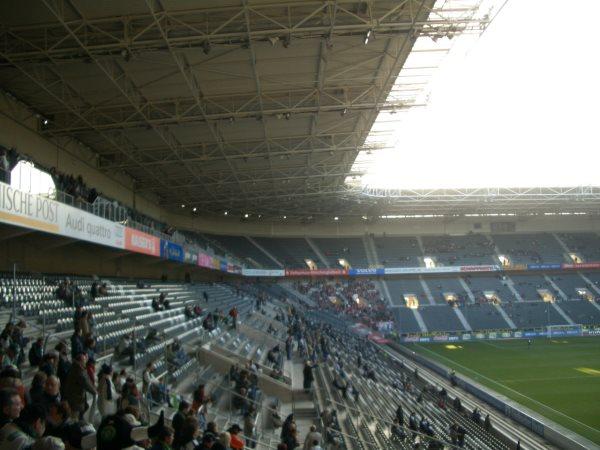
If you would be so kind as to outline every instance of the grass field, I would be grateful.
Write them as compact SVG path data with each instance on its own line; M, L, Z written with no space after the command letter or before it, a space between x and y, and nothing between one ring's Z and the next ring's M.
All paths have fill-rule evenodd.
M600 445L600 338L558 338L553 340L541 339L534 340L530 348L525 340L464 342L437 344L410 344L409 348L423 355L435 360L508 397Z

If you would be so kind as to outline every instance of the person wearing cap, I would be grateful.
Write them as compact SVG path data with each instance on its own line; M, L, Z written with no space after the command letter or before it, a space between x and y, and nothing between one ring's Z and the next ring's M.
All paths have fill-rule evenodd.
M140 443L149 439L156 440L165 426L164 421L164 412L161 412L159 418L155 424L151 426L143 426L134 415L123 410L116 414L105 417L102 421L96 435L97 450L144 450Z
M156 430L156 436L154 440L153 444L150 450L172 450L172 447L174 439L174 431L172 427L165 425Z
M85 353L79 353L74 360L65 383L65 398L68 402L74 416L82 419L84 414L88 407L86 400L86 393L96 395L96 389L92 384L86 371L87 357Z
M28 405L21 413L19 417L12 422L5 424L0 431L0 449L5 450L23 450L28 449L34 444L35 440L42 437L45 431L45 419L46 413L43 407L39 405Z
M62 440L56 437L50 436L46 436L39 439L35 442L31 448L31 450L65 450L65 445Z
M98 409L102 418L106 417L108 415L115 414L117 410L117 405L118 395L114 384L112 380L112 367L105 364L101 369L98 381Z
M239 435L242 430L238 424L233 424L228 430L231 436L231 440L230 445L233 450L243 450L245 446L245 442L243 438Z
M90 424L82 421L70 423L65 429L65 435L63 439L65 443L65 450L89 450L96 447L96 435L94 427Z
M215 442L215 438L211 435L204 435L202 438L200 445L197 449L198 450L206 450L213 449L214 447Z

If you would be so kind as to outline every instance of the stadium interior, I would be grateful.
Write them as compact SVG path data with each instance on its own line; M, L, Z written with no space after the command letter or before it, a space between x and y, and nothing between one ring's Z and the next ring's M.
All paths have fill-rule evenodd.
M600 449L600 363L598 351L580 343L600 340L600 186L394 189L360 185L369 160L394 147L388 135L397 117L426 106L429 82L457 40L483 36L509 1L488 0L265 0L145 1L23 0L0 5L0 449L293 450L457 449L484 450ZM575 361L555 378L544 349L554 343ZM580 383L586 390L576 399L557 389L561 404L546 399L556 388ZM451 352L469 352L480 362L489 355L490 371L466 360L452 360ZM492 370L494 351L505 366ZM532 368L528 386L518 385Z

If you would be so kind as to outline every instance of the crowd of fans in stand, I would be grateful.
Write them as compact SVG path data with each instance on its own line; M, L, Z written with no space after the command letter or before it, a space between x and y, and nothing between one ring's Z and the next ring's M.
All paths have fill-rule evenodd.
M0 449L5 450L31 450L89 449L94 448L115 450L149 448L156 450L240 449L252 442L243 443L240 426L234 425L228 431L218 432L215 423L206 422L206 410L211 399L202 395L202 386L195 391L193 404L180 401L178 416L182 421L173 420L173 427L167 426L162 416L153 426L143 426L150 421L141 405L170 406L172 400L180 400L171 394L169 385L157 376L153 362L148 362L143 370L141 386L136 381L135 372L124 369L116 370L106 363L97 368L95 320L91 312L86 310L87 305L108 293L106 284L97 280L93 282L89 293L83 292L74 281L67 278L59 282L56 289L56 297L75 307L70 345L62 341L49 349L41 336L32 342L23 334L28 325L22 320L17 322L9 321L0 334ZM167 339L151 327L145 336L123 335L114 351L113 360L118 361L125 357L126 364L133 364L134 353L143 354L146 348ZM174 338L164 351L168 367L175 369L185 364L189 358L178 339ZM248 376L247 369L240 369L234 378L237 392L247 389L248 400L252 399L257 390L256 379ZM206 315L216 321L229 322L233 328L237 325L237 310L234 306L226 317L218 311ZM155 312L169 308L169 301L162 292L152 303ZM244 415L250 417L256 413L250 403L244 403ZM190 319L202 316L202 309L197 304L191 311ZM33 375L30 384L23 377L26 372ZM204 301L208 303L208 294L204 293ZM93 426L100 421L98 430Z
M345 400L358 406L362 386L354 384L346 368L351 366L373 382L380 382L378 374L377 361L384 359L382 351L367 340L352 334L335 329L331 325L318 324L307 319L291 305L277 314L276 319L288 325L288 337L286 341L287 358L291 359L295 353L306 361L303 373L305 390L310 390L314 378L312 372L320 364L331 364L335 375L332 384L333 389L339 390ZM491 431L492 427L489 414L483 416L480 410L476 408L469 415L464 409L458 395L450 401L447 391L442 387L438 388L424 381L417 370L411 373L400 363L398 380L393 383L391 387L397 390L399 395L413 397L418 404L427 403L433 404L442 411L453 410L466 417L487 431ZM390 439L397 442L410 443L413 449L442 449L444 446L439 428L441 424L431 423L427 417L418 415L413 411L406 417L402 406L398 405L393 420L390 424ZM334 449L342 448L343 438L336 410L325 407L320 417L324 427L323 434L317 432L313 427L305 439L305 449L320 449L322 444ZM283 423L281 433L282 449L293 449L299 446L294 416L290 415ZM452 444L461 448L465 446L467 431L459 422L451 421L446 432ZM347 354L355 355L356 360L348 360L336 350L343 347ZM452 384L456 386L456 375L452 373L448 375Z
M372 328L377 330L377 323L392 321L392 317L384 300L373 282L369 280L340 280L330 281L317 280L305 282L297 282L294 287L300 292L315 301L319 307L338 313L343 313L354 321L362 322Z

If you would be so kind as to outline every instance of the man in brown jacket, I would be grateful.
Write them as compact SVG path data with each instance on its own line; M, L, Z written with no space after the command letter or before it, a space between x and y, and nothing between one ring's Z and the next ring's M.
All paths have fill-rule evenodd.
M73 413L73 416L81 420L88 406L86 402L86 392L95 395L96 390L90 380L86 371L87 355L84 353L79 353L75 357L71 368L67 376L64 388L65 398L69 404Z

